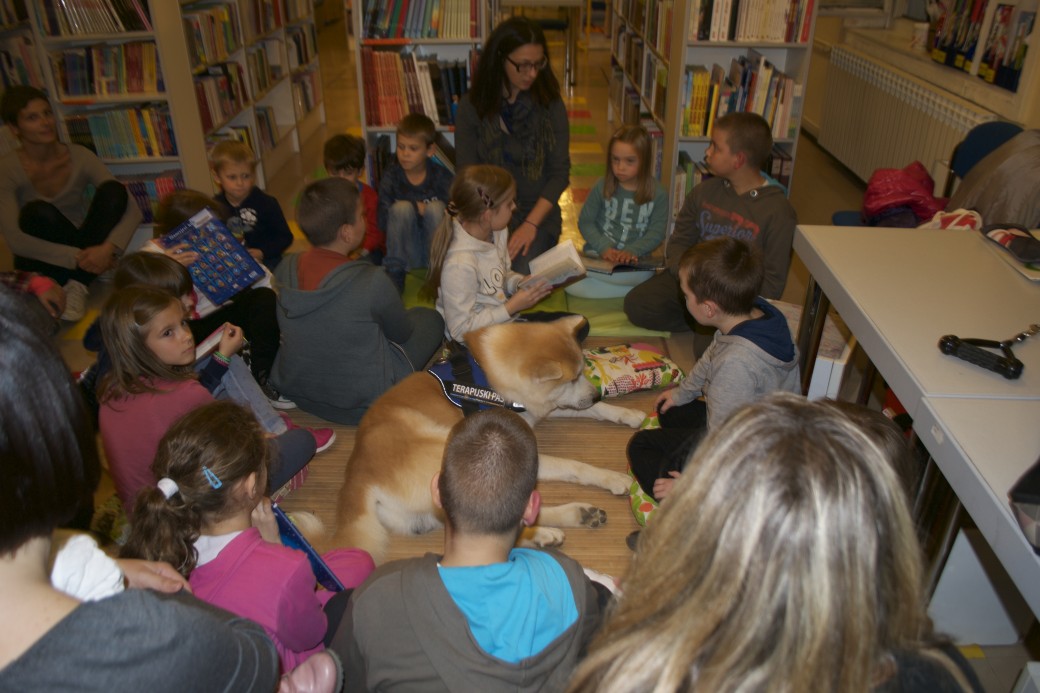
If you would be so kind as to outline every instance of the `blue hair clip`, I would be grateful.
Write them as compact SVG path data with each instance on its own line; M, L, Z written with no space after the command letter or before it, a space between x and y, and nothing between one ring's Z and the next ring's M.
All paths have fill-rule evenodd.
M222 482L214 472L206 466L201 467L205 478L213 489L220 489L222 486Z

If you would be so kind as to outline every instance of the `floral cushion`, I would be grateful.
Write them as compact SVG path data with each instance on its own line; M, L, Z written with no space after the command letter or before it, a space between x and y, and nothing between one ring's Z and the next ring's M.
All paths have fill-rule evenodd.
M585 375L599 390L602 397L616 397L635 391L659 388L678 383L684 376L683 372L675 363L647 344L622 344L613 346L584 349L585 366L584 371Z

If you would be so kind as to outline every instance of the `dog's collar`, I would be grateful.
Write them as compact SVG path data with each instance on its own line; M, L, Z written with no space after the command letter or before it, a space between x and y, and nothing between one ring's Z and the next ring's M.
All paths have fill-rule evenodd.
M466 415L493 407L502 407L517 412L525 411L524 405L513 402L506 402L488 383L483 370L467 349L453 349L450 354L434 363L427 372L437 379L446 398L455 406L461 408Z

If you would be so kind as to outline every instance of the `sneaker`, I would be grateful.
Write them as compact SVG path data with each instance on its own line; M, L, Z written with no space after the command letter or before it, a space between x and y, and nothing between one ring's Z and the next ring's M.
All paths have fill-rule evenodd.
M268 400L272 407L278 410L290 410L298 407L295 403L282 395L271 385L269 381L265 380L260 385L261 389Z
M66 297L66 306L64 311L61 316L61 320L73 322L77 322L85 316L87 308L87 302L89 295L88 287L76 280L69 280L63 287Z
M637 550L638 543L640 535L641 530L635 530L626 537L626 544L630 550L635 551Z
M304 428L314 437L316 445L316 454L328 450L334 443L336 439L336 432L330 428L316 428L302 427L295 423L287 414L279 413L279 415L286 424L289 430Z

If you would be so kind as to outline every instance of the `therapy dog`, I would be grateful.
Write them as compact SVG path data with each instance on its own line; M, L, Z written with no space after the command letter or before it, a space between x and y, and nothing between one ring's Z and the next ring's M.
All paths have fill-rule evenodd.
M446 398L440 381L428 372L417 372L395 385L373 404L360 423L339 499L338 533L333 545L358 547L369 551L378 564L385 554L390 534L420 534L443 525L431 497L430 480L439 469L448 432L463 416L462 410ZM575 335L585 318L573 316L546 323L513 322L487 327L465 334L466 344L483 369L489 384L505 402L523 404L522 415L531 426L548 416L584 416L638 427L644 415L640 412L596 401L597 392L583 375L583 355ZM539 455L539 479L568 481L603 488L618 496L627 493L631 480L627 475L564 458ZM525 542L540 546L559 545L565 536L557 527L598 526L607 520L605 512L586 503L573 503L541 510L534 533L525 533Z

